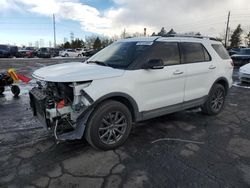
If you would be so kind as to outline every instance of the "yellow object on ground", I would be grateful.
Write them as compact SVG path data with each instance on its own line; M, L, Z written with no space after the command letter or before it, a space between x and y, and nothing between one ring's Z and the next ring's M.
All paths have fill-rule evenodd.
M9 76L13 79L14 82L18 82L19 80L19 79L14 70L15 69L9 69L8 72Z

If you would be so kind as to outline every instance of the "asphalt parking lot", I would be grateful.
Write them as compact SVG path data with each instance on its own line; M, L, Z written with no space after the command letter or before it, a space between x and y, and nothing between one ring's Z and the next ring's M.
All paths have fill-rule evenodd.
M86 188L103 187L123 187L127 188L136 187L185 187L191 188L210 187L250 187L250 87L237 84L236 69L234 78L235 82L228 96L225 107L222 113L215 117L205 116L197 109L180 112L143 122L135 124L125 145L113 151L97 151L91 148L84 140L56 143L51 133L47 132L33 117L29 105L28 91L33 86L34 81L27 85L20 83L21 93L20 98L13 98L9 88L0 99L0 187L60 187L71 188L82 187ZM61 60L0 60L0 72L9 68L16 68L17 72L30 76L36 68L69 60Z

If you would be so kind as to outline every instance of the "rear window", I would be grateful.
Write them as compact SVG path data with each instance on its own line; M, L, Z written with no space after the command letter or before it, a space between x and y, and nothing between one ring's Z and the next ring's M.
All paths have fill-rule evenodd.
M211 58L207 51L201 43L193 43L185 42L181 44L182 48L183 55L184 61L184 63L191 63L202 62L206 62L211 60Z
M227 51L222 44L212 44L213 49L216 51L216 52L221 58L227 60L225 59L230 59L230 57Z

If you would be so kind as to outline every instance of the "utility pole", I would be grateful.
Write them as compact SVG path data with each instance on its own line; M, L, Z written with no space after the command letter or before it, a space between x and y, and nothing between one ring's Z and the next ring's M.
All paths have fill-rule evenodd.
M230 10L228 14L227 24L226 31L225 42L225 46L227 49L227 45L228 33L229 28L230 16Z
M55 20L55 15L53 13L53 22L54 36L54 48L56 48L56 33Z

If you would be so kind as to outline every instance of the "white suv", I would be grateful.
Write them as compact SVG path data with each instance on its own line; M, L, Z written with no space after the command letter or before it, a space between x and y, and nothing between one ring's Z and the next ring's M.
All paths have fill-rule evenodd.
M65 49L64 51L60 51L59 54L59 56L64 57L82 57L83 56L82 52L74 49Z
M195 37L178 37L158 37L134 38L119 40L102 50L85 62L68 63L49 66L35 71L32 76L39 80L38 85L30 91L31 106L36 117L48 128L53 130L57 140L65 140L80 139L84 136L93 147L105 150L116 148L125 142L130 132L132 123L195 107L201 107L202 111L209 115L217 115L223 108L226 94L232 85L232 77L233 67L231 58L221 43L211 38Z

